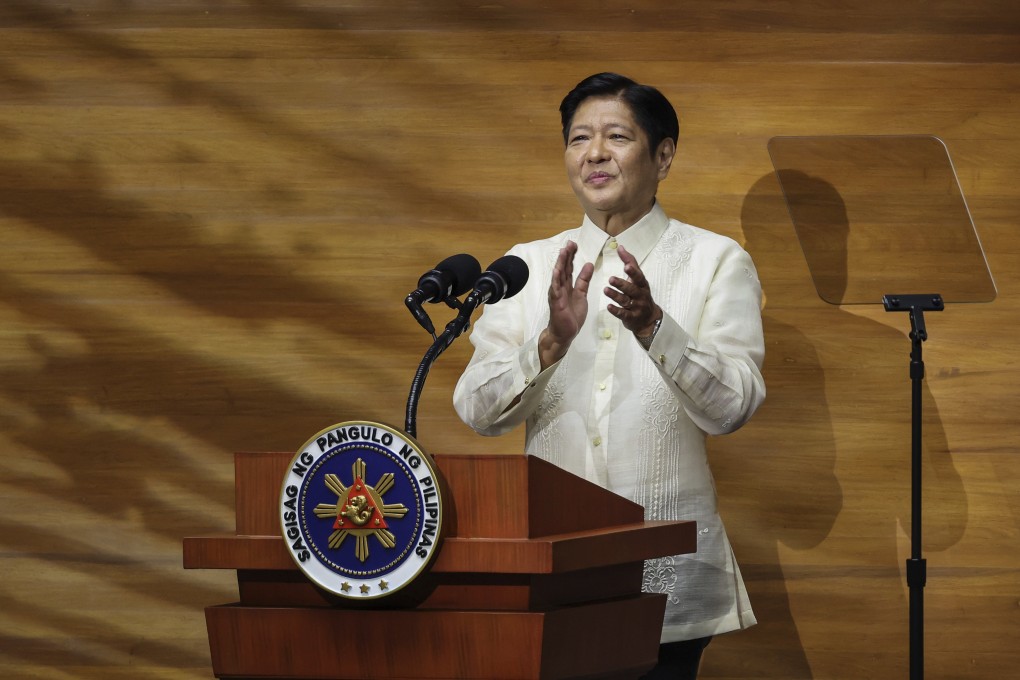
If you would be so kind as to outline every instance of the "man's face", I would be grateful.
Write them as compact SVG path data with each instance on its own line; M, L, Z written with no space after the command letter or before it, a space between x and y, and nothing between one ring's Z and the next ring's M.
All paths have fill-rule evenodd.
M623 100L613 97L593 97L583 101L575 112L567 137L565 159L568 178L574 191L586 213L597 225L604 227L612 219L625 229L639 219L651 208L659 182L666 177L675 150L672 140L663 140L654 157L650 155L648 138L637 122L629 107Z

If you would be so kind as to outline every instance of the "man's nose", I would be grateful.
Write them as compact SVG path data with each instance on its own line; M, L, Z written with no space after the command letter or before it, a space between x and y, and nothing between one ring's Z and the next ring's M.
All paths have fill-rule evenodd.
M589 162L600 162L608 159L608 151L605 139L600 136L596 136L592 138L587 150L586 159Z

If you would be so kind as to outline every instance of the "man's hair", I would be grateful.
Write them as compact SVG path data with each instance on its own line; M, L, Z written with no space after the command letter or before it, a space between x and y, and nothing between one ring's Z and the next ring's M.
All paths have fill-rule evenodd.
M618 97L627 104L639 125L649 139L649 151L653 158L661 141L667 138L673 139L675 145L678 141L679 127L677 115L673 107L663 94L653 87L640 84L627 77L615 73L606 72L588 76L576 85L564 98L560 106L562 129L565 144L569 143L569 132L575 112L582 102L591 97Z

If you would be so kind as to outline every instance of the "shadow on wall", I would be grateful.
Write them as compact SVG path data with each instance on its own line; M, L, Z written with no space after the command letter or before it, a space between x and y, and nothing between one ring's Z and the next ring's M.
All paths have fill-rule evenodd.
M755 260L767 299L763 314L766 354L763 370L768 392L764 405L743 431L708 442L722 509L759 623L750 630L722 641L733 654L707 654L703 677L768 677L794 679L814 677L801 634L841 625L831 623L832 607L858 599L854 589L868 588L862 607L875 607L876 622L890 610L899 618L876 625L877 635L892 627L906 634L907 610L897 535L910 532L910 386L906 376L910 342L904 334L820 300L804 272L803 257L775 174L762 176L746 193L741 215L745 246ZM936 404L925 388L925 492L931 500L925 510L925 551L944 550L959 541L966 527L967 503L960 478L953 466ZM840 211L829 214L827 281L846 281L846 260L839 244L852 227ZM868 645L889 646L859 633L857 619L837 634L849 651L859 645L866 659ZM831 207L842 204L831 186L813 179L813 189Z
M754 260L768 301L762 315L766 347L764 370L767 398L750 423L735 434L710 439L708 443L722 511L758 622L751 630L719 640L733 651L729 654L707 654L703 677L770 677L792 679L813 678L790 601L787 575L779 555L780 543L805 551L824 541L843 505L842 491L835 474L836 450L823 368L811 339L782 314L773 310L782 304L769 284L775 275L785 271L783 246L790 233L778 185L771 175L764 178L746 195L741 218L746 248Z

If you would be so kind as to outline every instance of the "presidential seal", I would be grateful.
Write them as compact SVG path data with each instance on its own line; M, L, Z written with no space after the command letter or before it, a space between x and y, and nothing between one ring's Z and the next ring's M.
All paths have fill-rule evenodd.
M437 551L442 532L443 512L442 495L435 464L410 436L379 422L342 422L318 433L295 455L283 480L280 502L281 529L289 552L302 572L319 587L344 599L367 600L383 598L404 588L429 567Z

